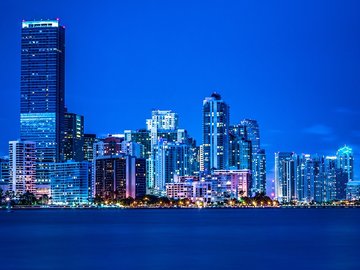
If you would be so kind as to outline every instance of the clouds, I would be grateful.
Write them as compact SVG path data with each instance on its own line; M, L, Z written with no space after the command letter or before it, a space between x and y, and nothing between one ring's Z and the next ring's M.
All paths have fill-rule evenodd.
M311 134L324 136L328 136L333 135L333 130L331 127L321 124L317 124L313 125L304 129L303 132L306 133Z
M317 136L320 141L324 143L332 143L336 141L337 140L337 136L336 136L333 128L323 124L315 124L311 126L303 129L303 133L307 134L308 135Z

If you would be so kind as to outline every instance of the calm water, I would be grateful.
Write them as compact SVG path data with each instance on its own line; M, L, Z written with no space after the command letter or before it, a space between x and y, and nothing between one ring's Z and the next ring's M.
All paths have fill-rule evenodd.
M0 210L0 269L148 269L276 269L360 269L360 209L185 209L155 210L20 210L9 213Z

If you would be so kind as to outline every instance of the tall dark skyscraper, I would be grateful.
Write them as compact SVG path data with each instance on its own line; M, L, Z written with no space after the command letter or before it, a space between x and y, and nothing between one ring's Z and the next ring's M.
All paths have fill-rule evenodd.
M84 134L83 147L83 160L90 161L92 161L94 156L93 151L94 144L98 142L99 140L96 136L96 134Z
M49 163L63 161L62 146L64 123L65 95L65 28L61 26L58 20L41 20L39 21L23 21L21 35L21 92L20 115L20 136L22 140L32 141L36 142L37 156L37 167L36 180L37 184L50 185L48 174ZM45 185L42 193L50 193Z
M66 112L64 115L64 131L63 150L64 160L83 161L84 159L83 147L84 143L84 117L78 114Z
M230 110L228 105L223 101L218 93L214 93L209 97L205 98L203 102L203 156L204 170L207 171L214 169L227 169L229 165L229 129L229 119Z

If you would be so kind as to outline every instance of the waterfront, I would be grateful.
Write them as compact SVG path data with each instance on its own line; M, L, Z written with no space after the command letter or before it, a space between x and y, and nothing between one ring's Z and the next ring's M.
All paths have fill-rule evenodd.
M49 210L16 210L12 212L0 211L1 248L1 269L171 269L272 269L276 268L301 269L359 269L358 252L358 245L360 238L360 209L169 209L129 209L81 210L77 209Z

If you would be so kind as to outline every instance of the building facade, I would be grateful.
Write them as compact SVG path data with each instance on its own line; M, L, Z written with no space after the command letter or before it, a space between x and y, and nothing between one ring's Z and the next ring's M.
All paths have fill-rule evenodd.
M123 141L121 144L121 152L127 155L135 156L135 157L139 158L143 158L144 148L144 146L136 142L130 141Z
M181 179L183 181L178 181L171 183L166 183L166 197L177 200L183 199L187 199L194 203L199 202L206 203L204 204L214 202L215 197L213 195L213 190L215 183L213 180L198 179L197 177L189 177Z
M96 134L84 134L83 145L83 160L86 161L92 161L94 156L94 144L98 142L99 140L96 136Z
M297 165L296 154L291 152L276 152L275 155L275 198L281 202L289 202L297 200L297 190L296 175Z
M11 189L10 184L9 164L9 159L5 158L0 158L0 189L4 192L5 192Z
M83 145L84 147L84 117L80 115L73 113L66 112L64 115L64 130L63 147L64 161L70 160L77 161L84 161Z
M325 174L327 190L326 191L326 201L331 201L336 200L337 196L336 185L337 187L337 175L336 156L326 156L325 159Z
M260 132L259 125L257 121L258 120L250 119L245 119L241 121L240 124L242 126L243 132L246 138L251 141L252 145L252 150L253 154L255 154L261 149L260 146Z
M9 141L9 177L11 186L11 190L14 192L17 197L27 192L36 193L35 183L36 185L36 143L29 141L22 141Z
M251 174L251 170L245 170L214 170L212 175L212 179L216 181L215 187L213 188L216 193L217 201L223 201L227 199L239 199L242 197L249 197L251 194L251 184L252 186L251 179L252 179Z
M115 136L109 135L109 136L105 138L98 141L98 142L93 144L93 159L94 159L98 157L105 156L118 155L122 153L122 148L121 144L124 140L124 138L117 137Z
M253 195L256 193L265 193L266 195L266 153L264 149L260 149L253 155L252 160L253 158L252 167L252 184L251 191Z
M174 142L170 142L160 139L158 143L154 149L154 161L155 181L154 190L156 194L161 195L165 195L166 189L166 184L173 182L176 176L185 176L190 175L191 163L191 149L189 145L185 143Z
M124 133L125 137L125 141L131 142L135 142L142 145L143 146L141 156L148 160L151 156L151 139L150 130L142 129L140 129L135 131L129 130L125 130Z
M336 154L337 160L337 167L338 169L343 171L347 178L348 183L349 182L354 180L354 166L353 162L354 162L353 156L353 152L352 148L349 147L345 145L345 146L339 149L338 150Z
M360 200L360 181L352 181L347 183L346 194L346 199L350 201L359 200Z
M118 155L116 156L102 156L95 159L95 196L107 200L115 200L124 199L129 197L136 198L143 197L146 193L146 159L138 159L134 157L125 155Z
M91 201L91 197L89 197L90 192L89 192L91 180L91 163L84 161L82 162L69 161L62 163L55 163L51 164L51 171L50 175L51 183L51 199L53 204L62 205L71 205L69 206L78 205L89 204Z

